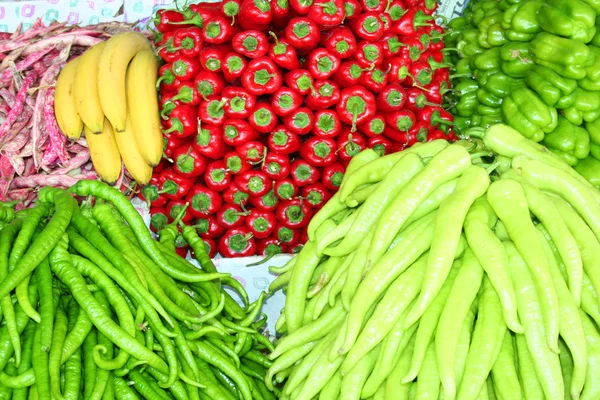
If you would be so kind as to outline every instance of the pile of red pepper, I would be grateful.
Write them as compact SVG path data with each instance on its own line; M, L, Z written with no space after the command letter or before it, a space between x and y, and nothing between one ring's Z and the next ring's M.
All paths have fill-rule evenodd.
M444 93L450 90L448 66L444 61L443 29L435 23L436 2L431 0L273 0L225 0L221 2L193 4L184 10L159 10L155 16L157 52L165 63L160 70L161 113L165 135L165 161L156 169L152 182L141 193L151 204L152 228L158 230L181 213L183 222L194 223L211 248L211 256L217 251L226 257L290 252L306 241L305 229L311 217L338 189L348 161L367 146L383 154L401 150L416 143L439 138L453 139L451 116L442 108Z

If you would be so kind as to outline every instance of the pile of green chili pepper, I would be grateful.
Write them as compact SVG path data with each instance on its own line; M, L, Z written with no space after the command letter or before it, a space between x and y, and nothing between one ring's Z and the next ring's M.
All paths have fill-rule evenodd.
M472 138L452 144L440 140L417 145L403 152L379 157L367 149L354 158L338 193L316 214L308 228L309 242L287 266L272 269L280 274L269 290L287 290L285 306L276 327L283 335L277 341L265 382L270 387L284 381L283 398L292 400L329 399L529 399L600 398L600 203L600 192L559 157L502 123L486 129L474 128L468 132Z
M276 395L264 383L265 371L273 364L265 355L274 347L262 333L267 317L261 311L264 293L251 305L243 287L228 274L218 273L195 229L180 223L183 235L193 250L201 269L178 255L174 244L178 221L168 226L158 241L154 240L141 217L123 194L101 182L82 180L67 191L49 187L43 188L34 207L16 212L12 208L13 204L0 203L0 399L160 399L195 400L219 399L230 400L275 399ZM244 302L242 307L224 288L234 289ZM80 207L74 195L87 199Z
M451 111L455 117L456 129L463 132L470 127L487 127L495 123L504 122L535 142L540 142L567 162L597 187L600 179L600 33L600 0L475 0L470 2L464 14L449 23L450 34L446 46L454 49L455 77L454 107Z

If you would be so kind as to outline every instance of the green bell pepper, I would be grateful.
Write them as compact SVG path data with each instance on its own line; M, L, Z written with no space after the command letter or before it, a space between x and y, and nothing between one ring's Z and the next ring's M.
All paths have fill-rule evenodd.
M479 45L478 40L479 31L476 29L470 29L461 33L457 39L457 43L456 47L459 53L463 57L469 57L484 51L484 49Z
M479 86L476 81L472 80L465 80L457 85L454 89L459 96L458 100L455 106L456 114L462 117L469 117L473 115L476 111L476 109L479 104L476 93L479 88Z
M551 132L547 133L541 143L550 150L559 156L571 166L577 165L579 160L588 157L590 150L590 137L587 131L583 128L573 124L563 117L559 116L556 128Z
M542 66L535 66L531 71L531 73L525 78L525 82L529 88L538 94L538 95L546 105L553 107L561 97L571 94L577 88L577 82L574 80L568 79L561 76L552 70Z
M600 145L599 145L592 143L590 146L590 155L596 159L600 160Z
M501 27L500 21L502 20L502 12L496 9L494 13L485 17L481 22L478 27L479 31L478 40L478 44L483 48L490 49L488 48L494 47L489 42L488 38L489 32L492 26L499 23Z
M467 57L465 58L461 58L455 65L455 70L456 74L463 75L465 74L472 75L473 72L470 66L470 61L471 57Z
M574 107L569 107L562 110L562 113L567 120L571 123L578 126L582 124L583 122L583 112L579 110Z
M489 77L487 81L483 87L490 93L502 99L509 95L513 91L519 88L524 86L524 81L521 79L516 79L508 76L500 72L499 72Z
M546 106L535 93L526 87L523 87L513 92L505 98L502 104L502 115L506 123L531 140L538 142L544 138L544 134L553 131L557 123L557 112L555 108Z
M583 177L587 180L595 187L600 189L600 161L591 155L586 158L582 160L575 166L575 170Z
M590 45L589 48L592 54L594 59L593 63L585 68L586 72L586 79L593 81L600 81L600 48L595 46Z
M480 104L479 104L476 109L476 113L483 116L501 116L501 108L499 107L491 107L486 105Z
M600 119L596 119L598 120L587 122L586 121L585 128L589 135L592 143L600 146Z
M544 66L551 69L566 78L575 79L583 79L586 74L585 67L589 65L593 60L591 50L584 44L578 41L564 38L544 32L541 32L530 44L530 52L536 64Z
M597 14L600 14L600 0L583 0L583 2L584 2L590 6Z
M498 22L489 27L487 32L487 36L486 40L489 45L493 47L498 47L504 45L507 41L504 30L500 22Z
M591 91L600 91L600 80L598 81L593 81L589 79L585 78L584 78L577 81L579 87L586 90Z
M596 17L596 12L587 4L581 0L546 0L539 10L538 18L540 27L547 32L586 43L590 42L596 33L595 21Z
M479 26L482 20L491 13L498 9L498 2L494 0L484 0L474 4L470 14L470 21L473 26Z
M529 72L535 65L532 60L529 53L529 43L513 42L509 42L500 48L500 56L502 61L501 66L502 72L507 75L514 78L522 78L528 75Z
M471 127L471 118L467 117L455 117L454 119L454 123L453 128L459 132L461 133L464 132Z
M500 98L490 93L486 90L482 88L478 90L477 89L476 95L479 102L479 103L489 107L500 107L502 103L502 98Z
M470 60L470 66L472 70L489 71L496 71L500 69L501 60L500 55L500 48L495 47L473 56Z
M507 9L504 13L502 25L506 32L507 39L514 41L528 41L532 40L535 34L541 31L537 16L538 11L544 3L544 0L529 0L514 5Z
M561 109L571 107L573 107L583 112L599 110L600 106L600 92L594 92L585 90L578 87L570 94L566 96L561 97L557 103L556 107Z

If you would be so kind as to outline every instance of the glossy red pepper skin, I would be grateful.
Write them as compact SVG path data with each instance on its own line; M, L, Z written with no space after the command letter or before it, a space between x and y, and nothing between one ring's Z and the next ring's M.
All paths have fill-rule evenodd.
M241 191L238 185L233 180L231 184L223 193L222 191L222 196L225 203L229 204L233 204L240 205L248 203L249 195L246 193Z
M259 139L261 135L245 121L241 119L227 119L223 125L223 140L227 145L234 146L238 146L246 142Z
M229 230L219 239L218 247L219 252L222 256L227 258L240 257L248 257L256 254L256 243L249 229L244 226Z
M223 139L223 131L222 127L206 124L202 124L192 144L192 145L196 151L205 156L212 159L221 159L228 150L228 148Z
M168 63L172 63L182 56L181 54L177 53L176 49L174 45L174 31L163 33L161 41L157 45L158 54L161 59Z
M161 193L162 191L168 200L179 200L186 195L195 183L195 179L186 178L179 175L172 169L162 170L159 176L159 182L161 186Z
M238 153L234 151L229 151L231 152L226 153L223 159L226 166L229 172L234 175L244 172L252 168L251 164L242 159Z
M203 25L202 36L206 43L215 44L221 44L229 42L234 36L236 34L237 28L231 25L231 22L224 16L218 15L220 16L214 16Z
M387 59L398 56L403 45L396 34L391 32L386 32L380 40L381 46L383 51L384 59Z
M199 4L190 4L189 9L184 12L187 20L197 26L201 27L209 20L214 16L220 15L220 3L201 3Z
M416 117L414 113L409 110L405 109L399 111L393 112L386 115L387 126L394 130L398 132L408 132L416 123Z
M237 33L232 40L232 46L235 51L251 59L261 57L266 55L269 49L269 45L267 37L263 32L256 30L248 30Z
M182 200L175 200L171 201L167 204L165 209L168 215L170 221L172 221L179 216L184 207L186 207L186 202ZM190 212L189 207L185 209L180 220L181 222L186 224L190 222L194 219L194 215Z
M239 227L244 226L247 215L242 210L240 206L233 204L226 204L228 203L222 205L220 209L217 211L216 216L217 223L222 226L227 230Z
M225 117L224 105L228 101L221 96L209 96L206 101L203 101L200 105L198 109L198 119L203 123L208 123L212 125L219 126L223 125L225 121Z
M358 126L358 131L368 137L373 137L382 135L386 127L386 120L384 115L380 113L376 113L373 117L366 121L362 124Z
M360 85L364 87L368 90L374 93L380 93L387 86L388 82L388 75L385 71L378 67L374 68L374 69L364 72L359 83Z
M282 154L272 153L268 153L265 158L264 162L262 165L261 169L269 179L276 181L281 180L287 178L290 172L290 159L288 155Z
M159 84L159 88L161 92L174 92L177 90L174 88L182 82L172 73L171 68L172 64L166 64L161 66L159 70L159 78L157 83Z
M225 0L220 3L220 12L225 16L231 19L231 25L235 25L235 19L239 13L241 4L241 0Z
M272 23L274 28L278 30L283 30L288 23L290 18L290 13L291 9L287 0L273 0L271 5L273 12L273 19Z
M265 256L269 257L273 255L286 253L286 246L284 246L278 238L271 236L266 238L257 240L257 255Z
M168 199L162 194L160 192L159 185L160 187L159 176L156 172L152 177L148 185L144 186L141 190L138 197L143 200L146 201L149 207L159 207L163 206L167 203Z
M294 161L293 160L290 171L290 175L295 184L299 187L311 184L318 182L320 177L320 173L317 168L306 161L301 159L298 159Z
M374 95L366 89L360 86L353 86L342 90L340 101L335 107L342 122L352 126L352 131L356 131L356 126L361 124L373 116L376 111L376 101Z
M193 81L198 74L202 72L202 68L200 63L197 58L186 58L182 57L173 62L170 69L177 79L184 82Z
M280 67L287 70L294 70L302 67L301 66L295 48L284 38L279 39L272 31L268 33L274 38L274 42L269 46L268 57L276 64Z
M164 134L170 134L178 136L182 138L193 136L197 132L198 126L197 118L198 118L197 108L186 105L181 105L174 108L171 112L165 126Z
M321 181L326 188L333 191L337 191L340 186L345 173L345 167L341 162L337 162L333 164L324 168L323 171Z
M367 147L372 149L377 152L379 156L383 156L392 153L392 141L382 135L376 135L378 136L369 137L367 140Z
M409 131L408 140L408 146L412 146L417 142L426 142L430 133L431 133L435 130L427 122L417 121L416 125Z
M301 144L300 137L296 134L291 132L288 128L283 125L279 125L269 134L268 141L268 148L272 151L279 154L291 154L299 151Z
M277 126L278 122L277 116L269 103L262 102L258 103L248 118L248 121L251 127L261 133L269 133Z
M320 41L321 37L320 29L315 22L308 18L302 17L298 18L295 18L291 20L285 30L285 37L289 43L302 53L307 53L316 47Z
M231 51L230 46L224 45L214 45L216 46L206 47L201 50L199 54L199 60L204 70L216 72L220 72L224 64L225 55Z
M256 97L243 88L235 86L228 86L221 93L223 97L228 100L224 105L223 108L227 117L232 118L247 118L255 108L256 104Z
M223 64L221 69L223 76L227 82L233 82L242 76L244 72L247 67L247 61L244 57L237 53L229 52L224 57Z
M251 164L256 164L262 161L264 158L266 151L265 147L263 143L259 141L248 141L236 147L235 151L243 160Z
M288 178L277 180L274 185L274 191L276 196L281 200L289 200L297 196L298 192L298 187L294 183L292 179L288 177Z
M307 15L310 10L314 1L312 0L290 0L289 3L292 12L299 15Z
M447 130L449 125L451 127L453 119L452 115L441 107L428 106L424 108L417 113L417 121L426 123L434 129L439 128L440 130L443 128Z
M197 74L194 80L194 86L200 95L204 98L215 95L220 95L225 87L225 83L223 79L220 74L210 71L206 71L204 70Z
M271 104L272 108L276 115L281 117L285 116L289 114L301 106L304 100L304 99L297 91L285 86L280 87L273 95L271 99Z
M374 43L366 41L360 41L357 45L357 50L354 57L360 67L365 69L374 66L376 67L382 64L384 59L384 54L383 50L382 45L376 42Z
M243 0L240 9L238 20L243 30L252 30L267 31L273 18L273 11L270 2L267 0Z
M399 131L388 126L386 126L383 135L392 141L393 145L399 144L402 145L402 149L408 145L408 140L410 130L404 131Z
M337 138L337 144L338 150L337 154L341 161L349 161L353 157L359 153L366 148L366 142L363 136L356 132L352 133L349 128L345 128Z
M310 7L307 17L323 28L326 29L341 25L345 17L344 0L329 0L321 2L319 1L312 3L314 4Z
M162 92L162 96L159 104L160 114L162 119L166 120L174 108L182 104L182 102L178 100L172 101L171 99L177 94L174 92Z
M314 184L302 187L301 195L313 208L318 209L322 208L325 203L330 199L332 195L330 191L321 183Z
M250 170L243 173L236 175L234 180L241 190L247 193L252 197L259 197L264 195L269 192L272 188L272 182L265 173L259 170Z
M284 226L278 219L278 223L273 234L278 240L288 248L297 244L300 240L301 231L296 229L291 229Z
M177 89L177 93L171 98L171 101L178 101L184 104L192 106L198 106L201 100L201 96L192 82L186 83L185 82L178 85Z
M399 83L405 86L410 85L412 80L408 73L408 67L410 66L411 62L404 59L400 57L394 57L387 60L383 63L383 67L388 71L388 83Z
M172 23L178 23L182 22L186 19L183 14L177 11L173 10L160 9L156 13L152 19L157 30L162 33L171 32L175 30L180 29L183 25Z
M407 36L415 35L420 27L430 26L431 24L425 22L434 19L425 13L422 7L410 7L406 12L398 21L394 23L393 30L396 34Z
M215 215L206 215L201 218L197 219L195 226L197 230L200 237L204 240L219 237L225 233L226 229L217 223Z
M222 192L228 187L232 180L231 175L227 170L223 160L216 160L207 165L206 171L204 175L204 178L206 186L211 189L218 192Z
M314 125L314 115L312 111L307 107L300 107L289 114L283 118L283 122L286 127L293 133L300 135L305 135L311 132Z
M451 90L448 88L449 84L448 81L440 81L434 78L431 83L425 87L426 91L425 90L425 95L428 101L434 103L438 104L442 104L444 99L443 98L444 94Z
M163 152L166 157L172 158L178 148L186 144L189 144L193 141L191 137L183 138L172 134L163 136Z
M312 76L308 70L304 69L296 69L285 74L284 79L286 85L296 91L300 94L305 95L311 92L311 90L314 90L313 83L314 85L314 80Z
M357 43L354 35L348 27L344 26L340 26L324 33L323 34L321 42L330 53L341 59L345 59L353 56L357 49Z
M385 30L385 26L379 15L380 15L380 11L369 11L361 13L358 17L351 20L349 24L355 35L362 40L374 42L378 41L383 35Z
M178 148L173 155L173 162L174 160L173 168L179 175L190 178L199 177L205 172L207 162L204 156L195 150L189 143Z
M168 218L168 214L165 207L161 206L157 206L155 207L151 207L149 211L151 216L150 223L150 228L153 232L157 233L165 227L169 222Z
M327 79L339 69L340 65L340 59L325 48L320 47L312 51L308 56L305 64L315 80L322 80Z
M362 7L359 1L357 0L345 0L344 2L345 16L345 20L350 21L355 18L359 16L362 12Z
M243 87L250 93L258 96L259 95L272 94L282 86L283 78L276 64L269 58L265 56L254 59L248 65L243 74L241 79Z
M307 226L313 214L312 208L307 202L300 199L289 200L281 201L276 211L277 220L281 222L283 226L292 229L300 229Z
M425 86L431 83L433 77L433 73L428 63L426 62L417 61L412 63L409 68L409 74L414 77L413 84L421 86Z
M358 85L361 77L363 73L363 70L357 61L353 60L349 60L351 61L346 61L341 64L339 70L333 75L332 80L338 84L341 89L353 86Z
M273 212L264 211L256 209L250 210L250 214L244 221L246 226L252 233L255 238L260 239L264 239L270 236L275 230L277 221Z
M332 107L339 102L341 94L339 87L334 81L328 80L320 80L315 82L314 87L315 90L310 92L305 101L306 106L314 110L319 110Z
M386 9L387 3L387 1L383 0L359 0L362 8L363 13L372 12L382 13Z
M315 123L313 127L313 133L316 137L327 138L334 138L341 132L342 126L341 121L335 110L326 109L328 110L319 110L315 115Z
M312 165L319 167L322 167L334 164L337 160L337 156L336 152L337 148L335 139L329 138L322 138L314 136L304 142L300 150L300 157Z
M406 92L400 84L396 83L388 84L382 91L380 91L377 97L377 107L378 111L387 112L394 112L403 109L406 101Z
M261 210L266 211L274 211L278 206L280 201L275 195L273 190L272 190L262 196L250 196L249 201L251 205Z
M426 107L431 106L441 106L438 104L434 104L428 101L424 91L416 87L413 87L406 90L407 99L406 104L406 108L415 113L417 113Z
M197 57L204 46L202 34L202 29L195 27L189 27L176 30L173 37L173 46L177 49L176 53L183 57L192 58Z

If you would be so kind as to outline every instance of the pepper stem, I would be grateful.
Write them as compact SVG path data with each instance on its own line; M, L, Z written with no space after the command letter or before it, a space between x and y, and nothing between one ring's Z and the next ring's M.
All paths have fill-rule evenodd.
M190 202L186 202L186 203L182 209L180 211L172 223L173 225L177 225L181 220L185 214L187 207L188 209L189 203Z

